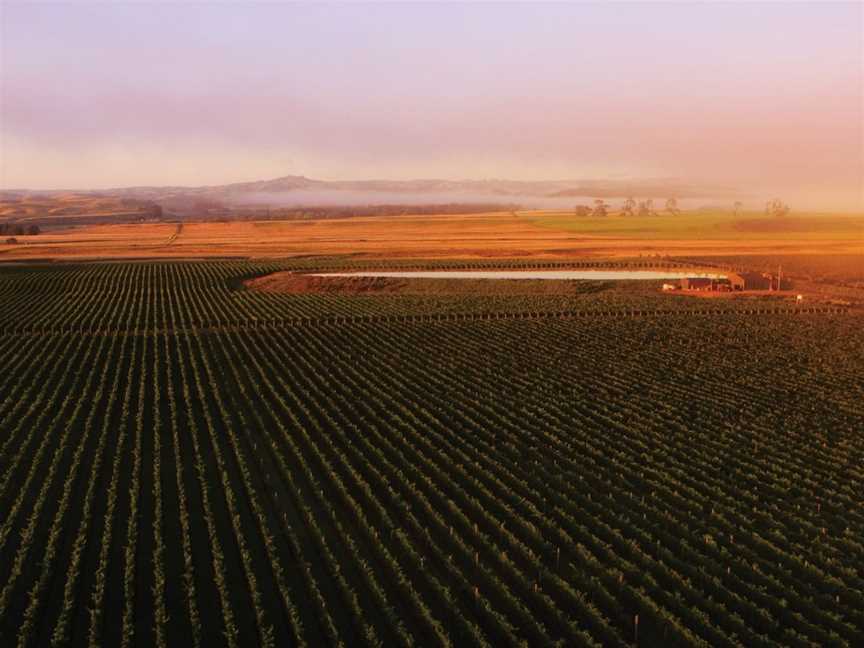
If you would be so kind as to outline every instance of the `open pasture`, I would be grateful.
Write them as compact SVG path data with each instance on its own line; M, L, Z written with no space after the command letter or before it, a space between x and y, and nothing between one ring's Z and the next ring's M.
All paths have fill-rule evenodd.
M648 241L669 240L719 242L735 241L743 245L754 240L769 245L773 242L829 244L844 240L860 246L864 235L864 216L814 213L793 214L782 217L769 217L757 212L744 212L739 217L729 211L706 209L683 212L677 215L661 212L651 216L629 216L614 212L604 217L578 217L571 211L551 211L519 212L523 217L541 227L598 236L635 238Z

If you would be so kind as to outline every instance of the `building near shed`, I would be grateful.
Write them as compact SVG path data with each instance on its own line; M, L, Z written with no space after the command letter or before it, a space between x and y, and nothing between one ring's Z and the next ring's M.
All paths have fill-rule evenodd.
M782 276L782 271L779 267L777 274L750 271L732 272L720 277L698 276L681 278L678 284L679 290L688 291L710 292L775 291L789 289L793 286L790 281ZM663 284L663 290L670 290L669 284Z
M680 281L681 290L712 290L714 281L710 278L698 277L683 277Z
M724 277L717 278L701 277L685 277L680 280L680 287L682 290L695 291L727 291L731 290L729 280Z
M770 290L774 289L774 279L772 275L767 273L751 272L744 272L739 275L743 283L741 290Z
M735 291L741 291L745 290L746 282L745 278L741 274L733 273L726 276L730 284L730 290Z
M746 271L735 273L729 273L725 278L713 279L703 277L687 278L681 280L681 290L728 291L775 291L791 288L791 283L781 276L780 271L776 274Z

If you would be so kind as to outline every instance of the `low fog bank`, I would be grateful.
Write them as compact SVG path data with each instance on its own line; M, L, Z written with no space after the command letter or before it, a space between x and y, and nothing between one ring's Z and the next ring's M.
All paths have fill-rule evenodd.
M360 191L338 190L294 190L282 192L255 192L231 196L229 200L232 205L258 205L276 207L326 206L390 205L395 204L410 205L449 204L455 203L470 204L506 203L527 206L524 197L490 193L432 192Z
M229 203L235 206L303 207L316 206L326 207L337 206L382 205L486 204L517 204L523 209L571 209L576 205L592 205L597 196L580 196L546 197L533 195L502 193L422 192L353 191L337 190L297 190L285 192L258 192L232 196ZM727 198L678 198L678 206L683 209L695 209L703 207L732 207L733 201ZM649 198L654 200L656 209L662 209L666 199L673 196L636 196L639 200ZM615 207L624 202L625 197L615 198L603 197L605 201ZM760 203L753 201L753 208L761 207Z

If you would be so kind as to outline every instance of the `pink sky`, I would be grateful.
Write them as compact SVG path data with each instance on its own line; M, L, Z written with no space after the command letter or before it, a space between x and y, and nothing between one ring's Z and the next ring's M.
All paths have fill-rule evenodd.
M447 177L520 179L666 177L741 187L743 193L776 194L799 206L862 210L862 6L858 3L641 3L503 5L69 4L4 4L0 61L0 184L5 188L93 188L149 184L214 184L298 174L327 179Z

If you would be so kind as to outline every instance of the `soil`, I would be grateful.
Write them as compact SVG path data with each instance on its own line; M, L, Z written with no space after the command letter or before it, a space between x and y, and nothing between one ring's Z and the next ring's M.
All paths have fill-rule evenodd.
M274 273L245 281L244 285L250 289L268 292L276 292L292 294L317 293L361 294L455 295L478 294L487 295L572 295L595 291L606 283L565 280L559 281L535 280L445 279L426 279L363 277L323 277L285 271Z

